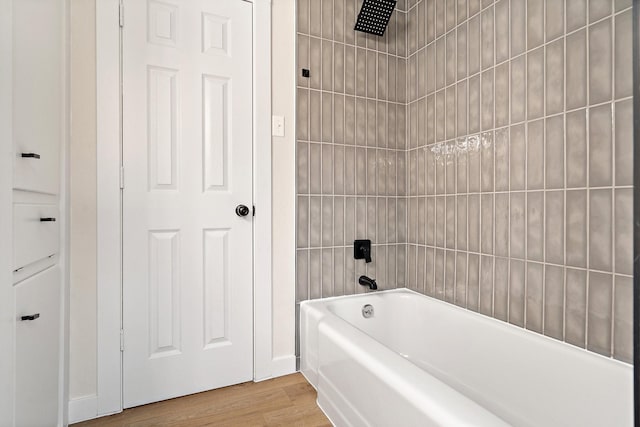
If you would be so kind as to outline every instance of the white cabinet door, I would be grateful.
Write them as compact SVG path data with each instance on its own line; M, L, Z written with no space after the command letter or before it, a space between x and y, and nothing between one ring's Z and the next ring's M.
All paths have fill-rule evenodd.
M15 158L14 165L14 188L42 193L57 194L59 189L60 143L63 133L64 104L63 89L64 40L63 21L64 6L61 0L21 0L13 2L13 133Z
M33 426L56 426L58 421L58 402L60 335L60 270L56 266L46 270L15 286L15 310L16 320L15 343L15 391L15 425L28 427Z
M148 0L125 0L125 24L123 32L124 101L123 114L125 186L123 196L124 406L129 407L252 380L253 373L252 292L252 4L241 0ZM246 205L248 216L237 216L237 205Z
M14 271L24 267L34 262L51 256L59 252L59 212L56 205L33 204L14 204L14 230L13 234L14 246Z

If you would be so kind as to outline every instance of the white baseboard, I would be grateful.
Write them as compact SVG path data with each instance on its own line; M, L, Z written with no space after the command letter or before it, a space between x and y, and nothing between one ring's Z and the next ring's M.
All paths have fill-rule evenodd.
M270 366L270 376L261 378L254 378L254 382L259 382L294 373L296 372L296 360L295 355L288 355L277 357L272 359Z
M291 374L296 372L296 359L295 355L285 355L287 356L282 356L272 359L272 378L278 377Z
M68 406L69 420L69 424L71 424L96 418L98 417L98 408L97 395L90 395L86 396L70 399Z

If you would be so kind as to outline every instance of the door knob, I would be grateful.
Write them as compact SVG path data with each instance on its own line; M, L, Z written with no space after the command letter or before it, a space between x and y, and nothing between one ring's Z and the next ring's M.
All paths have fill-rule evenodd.
M250 211L248 207L245 205L241 205L243 204L239 205L238 205L235 210L236 214L240 217L244 217L248 215Z

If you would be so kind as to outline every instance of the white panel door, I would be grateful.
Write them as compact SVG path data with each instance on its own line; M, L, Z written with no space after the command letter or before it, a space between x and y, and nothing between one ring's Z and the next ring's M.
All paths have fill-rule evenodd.
M252 380L253 368L252 301L252 214L238 216L235 208L240 205L252 206L252 5L242 0L127 0L124 5L125 21L123 32L123 160L125 171L123 209L124 406L129 407Z

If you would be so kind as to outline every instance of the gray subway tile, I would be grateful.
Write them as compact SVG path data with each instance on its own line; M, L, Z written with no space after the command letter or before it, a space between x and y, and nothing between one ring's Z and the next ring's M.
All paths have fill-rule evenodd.
M309 251L309 299L317 299L322 297L322 249L313 249Z
M480 274L479 305L479 311L483 314L491 316L493 313L493 296L494 278L493 274L494 262L494 257L492 256L483 255L481 258Z
M481 17L481 64L483 69L493 66L494 62L494 11L493 7L489 7L482 12Z
M527 53L527 115L528 119L535 119L543 116L544 112L544 48L542 47Z
M510 216L509 207L509 193L499 193L495 195L495 255L505 257L509 256L509 220Z
M590 22L594 22L611 14L612 10L612 0L589 0L589 18Z
M612 96L612 23L611 19L607 19L589 27L589 101L591 105L611 100ZM600 0L595 0L596 2L605 3Z
M339 94L335 94L333 101L333 141L337 144L344 144L344 136L345 116L344 107L345 99L343 95Z
M334 276L333 255L333 249L328 248L324 248L322 251L322 268L321 295L323 298L330 297L334 296L333 283Z
M544 120L540 120L528 123L527 136L527 187L529 190L544 189Z
M526 193L518 192L512 192L510 195L510 254L512 258L525 259L526 253L526 198Z
M494 142L495 140L495 191L509 191L509 129L506 128L495 130Z
M563 339L564 321L564 267L547 265L545 269L544 300L544 334L551 337L561 340Z
M297 190L296 190L298 194L309 194L309 144L305 142L297 142L296 156L297 160L296 167L296 178Z
M297 14L297 32L304 34L309 34L309 11L310 3L309 5L310 0L297 0L297 6L296 10Z
M587 264L587 246L588 242L587 227L588 221L587 190L571 190L566 192L566 263L570 266L586 268Z
M517 326L524 327L525 315L525 265L524 261L518 260L511 260L510 265L509 296L509 314L508 321Z
M495 127L502 127L509 124L509 63L506 62L495 68Z
M622 274L633 275L633 269L633 189L615 189L615 271Z
M566 178L566 184L568 188L583 187L587 186L587 158L588 160L587 150L586 110L582 110L574 111L566 115Z
M566 0L566 16L567 32L569 32L584 26L586 25L587 13L587 0Z
M555 264L565 264L564 256L565 252L564 241L564 198L565 196L564 191L551 191L546 192L545 215L545 258L547 262Z
M527 48L530 49L537 47L544 42L544 0L527 0Z
M445 301L452 303L454 302L455 294L455 285L456 287L455 279L456 271L455 267L456 255L454 251L447 250L445 253Z
M333 296L340 296L345 295L345 248L334 248L333 255Z
M456 205L456 196L446 196L446 217L445 221L446 247L450 249L455 249L456 241L456 237L455 233L456 229L456 217L455 213Z
M495 9L495 37L496 63L500 63L509 58L509 11L509 0L500 0L496 2Z
M445 298L445 257L444 250L440 249L435 249L434 274L434 281L435 285L434 290L434 296L439 299L444 300Z
M510 187L511 191L518 190L526 190L526 143L525 124L520 124L510 127L509 153L510 173Z
M309 128L308 124L309 118L309 91L299 88L297 90L296 127L296 136L298 140L309 140Z
M300 249L296 251L296 302L307 300L309 297L309 282L308 277L309 251L305 249Z
M544 264L527 262L527 268L526 305L525 303L526 320L525 327L535 332L543 333L543 310Z
M333 64L334 68L333 72L334 82L334 91L340 93L345 93L345 87L345 46L341 43L333 43Z
M314 196L310 197L309 214L309 247L322 247L322 197Z
M567 268L566 273L566 296L565 319L565 341L582 348L585 348L586 344L587 289L587 274L586 270L582 270Z
M333 194L333 168L334 164L333 153L333 145L329 144L322 144L322 194Z
M320 194L322 191L321 183L322 185L322 148L321 144L313 144L309 144L309 192L312 194Z
M468 21L468 74L471 75L477 73L480 69L481 37L480 36L480 15L476 15Z
M298 34L297 39L297 61L298 69L309 69L310 67L309 37L302 34ZM297 86L308 87L309 85L309 79L302 76L302 72L300 70L297 74Z
M546 35L546 40L550 41L564 34L564 23L565 19L564 12L565 2L556 0L546 0L545 6L546 14L546 23L545 27Z
M481 194L481 252L485 254L493 254L494 222L495 218L494 211L494 194Z
M481 80L481 126L483 131L495 128L494 127L494 98L495 94L494 85L494 69L492 68L482 73Z
M632 185L633 181L633 157L631 154L633 151L633 109L632 100L626 100L615 103L615 186L628 185Z
M604 271L612 271L612 190L600 189L600 190L590 190L589 225L589 267L593 269Z
M467 195L458 195L456 199L456 246L458 250L467 250L467 228L468 224L467 219ZM427 240L426 244L430 244L429 240ZM427 216L429 213L429 209L427 209Z
M333 245L337 246L341 246L345 244L345 197L335 197L333 201Z
M511 56L514 57L526 51L527 47L527 27L526 14L527 4L526 0L511 0L510 20L511 42Z
M333 77L335 72L333 66L333 43L324 39L322 42L321 65L322 63L322 89L326 91L333 91Z
M619 276L615 276L615 288L614 315L613 356L617 359L629 363L633 363L633 280L631 277Z
M495 272L494 295L494 311L493 316L498 319L504 321L508 321L508 316L509 278L509 262L508 258L497 257L495 260Z
M479 311L479 283L480 279L479 272L479 256L471 252L468 256L468 267L467 304L467 308L474 311Z
M535 261L543 261L544 241L544 192L529 192L527 195L527 259Z
M322 121L321 119L322 127L322 142L333 142L333 97L331 93L327 92L322 92Z
M472 134L480 131L480 75L472 76L468 81L468 89L469 93L468 98L468 133ZM436 115L438 110L438 106L436 103Z
M309 198L305 196L298 196L297 199L296 237L297 243L297 248L305 248L309 247L309 228L310 224L309 211Z
M562 112L564 109L564 59L565 55L564 48L564 39L559 39L546 46L546 60L545 64L546 72L545 78L546 88L546 115L550 115Z
M588 85L587 78L587 45L586 30L583 29L572 34L566 38L566 109L573 109L583 107L587 104L587 89Z
M455 301L454 299L455 304L462 307L466 307L466 295L467 261L467 254L464 252L457 252L455 264L456 270Z
M587 349L608 357L611 355L611 348L612 300L613 294L612 275L603 273L593 272L589 272L589 279L588 308L588 323Z
M467 48L467 27L466 23L462 23L457 29L456 37L457 45L456 53L457 75L458 80L465 78L467 75L467 59L468 55ZM427 56L427 62L429 59Z
M310 41L309 54L310 54L309 61L310 69L309 86L314 89L322 89L322 42L320 38L310 37Z
M627 11L615 17L615 76L614 80L615 88L615 98L618 99L632 95L632 71L632 10Z
M322 141L322 122L321 118L322 114L322 99L321 92L312 90L308 93L310 94L309 99L309 140L316 142Z
M610 186L613 180L612 169L612 104L608 103L597 107L591 108L589 112L589 185L593 187Z
M564 188L565 184L564 179L564 169L565 159L564 160L565 147L564 117L560 115L546 119L545 157L545 187L548 189L557 189Z

